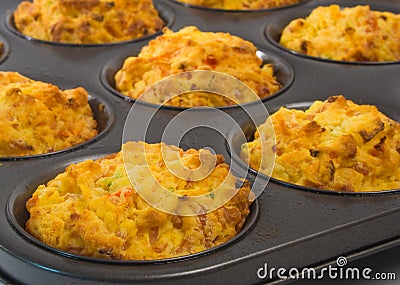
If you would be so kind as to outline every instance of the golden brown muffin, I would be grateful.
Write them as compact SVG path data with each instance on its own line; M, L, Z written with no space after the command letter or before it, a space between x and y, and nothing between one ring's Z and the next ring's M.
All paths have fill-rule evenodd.
M14 13L14 19L16 28L24 34L30 37L42 40L54 42L77 44L98 44L125 41L134 39L153 34L160 30L164 25L163 20L158 16L158 12L153 5L152 0L137 0L133 1L119 0L55 0L51 1L39 0L34 0L33 3L25 1L21 2Z
M149 42L148 46L143 47L138 56L126 58L122 68L115 74L116 89L127 96L136 99L148 88L160 80L170 75L192 70L208 70L221 72L233 76L242 81L255 91L260 98L264 98L274 93L280 89L281 85L274 76L272 66L268 64L263 65L262 61L256 54L257 49L252 43L227 33L203 32L192 26L187 26L176 33L164 27L164 34ZM212 97L205 93L191 94L170 100L165 105L185 107L206 106L221 106L234 104L232 102L217 96ZM155 98L145 98L148 102L160 104Z
M45 185L40 185L26 204L30 217L26 225L27 231L41 241L51 246L70 253L99 258L129 260L144 260L168 258L195 253L214 247L231 239L240 231L249 213L249 198L250 188L248 184L244 183L231 200L216 210L197 216L182 216L165 213L147 204L138 194L132 186L126 173L123 160L123 152L95 160L89 160L68 166L64 173L59 174ZM198 181L189 181L177 178L169 172L161 153L161 146L178 152L185 166L196 169L199 165L199 156L202 151L191 149L187 151L163 144L146 144L142 142L129 142L133 148L144 148L147 159L147 164L155 178L172 192L178 191L182 195L188 197L211 192L228 176L235 179L229 172L229 166L223 162L222 156L216 156L217 163L208 177ZM131 156L141 155L132 150Z
M85 142L97 135L97 125L88 102L88 94L82 87L63 91L53 85L39 81L35 81L23 76L16 72L0 72L0 156L6 157L11 156L20 156L42 154L60 150Z
M271 116L271 120L259 126L255 136L255 140L242 146L241 157L255 169L265 168L260 163L261 154L270 156L271 152L276 153L276 159L272 177L287 182L314 188L350 192L366 192L396 189L400 187L400 124L392 120L380 112L375 106L365 105L358 105L342 96L332 96L323 102L317 101L306 111L282 108ZM272 126L275 130L276 141L271 134Z
M294 20L283 30L280 42L281 45L291 50L308 55L322 58L342 61L363 62L372 62L395 61L400 60L400 15L387 12L372 11L369 6L359 6L341 9L338 5L332 5L328 7L316 7L307 18Z
M286 6L291 5L300 2L300 0L179 0L179 2L187 3L188 4L200 6L217 9L232 10L249 10L266 9Z

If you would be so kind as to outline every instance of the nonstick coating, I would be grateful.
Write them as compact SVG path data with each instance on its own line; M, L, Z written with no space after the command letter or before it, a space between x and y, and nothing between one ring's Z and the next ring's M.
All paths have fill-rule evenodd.
M65 256L39 245L20 232L23 225L16 226L15 221L21 218L17 212L11 210L16 194L21 193L19 205L24 205L24 190L31 191L46 179L54 176L69 162L116 152L120 150L125 119L133 103L115 95L101 83L102 71L112 59L137 53L150 39L141 40L128 43L96 46L80 46L56 45L25 39L7 28L9 16L21 1L2 0L0 12L0 40L6 39L8 52L0 62L0 69L6 71L17 71L28 77L55 84L63 88L83 87L98 100L106 104L108 114L103 126L106 131L97 139L76 149L47 156L18 160L5 160L0 162L0 264L1 280L18 284L189 284L246 284L267 283L272 280L257 278L257 270L267 262L269 267L300 268L314 266L318 268L334 264L338 256L346 256L349 261L400 245L400 194L359 196L330 195L300 190L270 181L258 199L258 217L242 237L220 248L188 258L166 262L132 263L110 263L87 260L74 256ZM373 9L386 9L400 14L400 0L371 0L337 1L325 0L307 1L289 8L267 11L245 12L227 12L189 7L167 0L154 0L158 7L167 7L168 15L174 15L169 27L175 31L187 25L196 25L200 30L229 32L251 41L262 50L286 61L294 72L294 81L283 93L263 102L270 112L284 105L323 100L332 95L341 94L359 104L374 104L383 108L400 110L400 63L371 65L347 64L310 59L284 50L268 37L268 28L276 34L281 21L303 14L316 6L334 3L345 5L370 4ZM187 134L181 144L182 148L211 146L236 168L240 166L231 157L230 150L227 146L228 135L233 125L223 125L224 133L220 134L203 128ZM158 111L146 138L148 142L158 142L167 123L183 110L164 107ZM247 122L247 128L253 128L246 111L255 112L259 106L250 104L244 108L222 108L224 113L232 117L239 123ZM144 104L140 109L144 116L156 107ZM211 112L198 113L194 118L209 118L215 115ZM255 174L249 172L246 176L251 182Z

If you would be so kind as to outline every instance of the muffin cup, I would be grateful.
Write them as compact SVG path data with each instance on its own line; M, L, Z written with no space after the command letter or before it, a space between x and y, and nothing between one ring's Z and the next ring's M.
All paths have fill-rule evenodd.
M346 196L367 196L393 194L400 193L400 189L396 189L368 192L346 192L331 190L324 190L290 183L273 177L260 172L252 168L244 161L240 157L241 146L245 143L253 140L256 129L256 125L258 126L264 122L267 118L264 116L254 117L254 121L250 121L246 120L239 122L238 126L232 128L229 132L226 145L228 151L234 164L243 171L247 171L249 174L248 179L257 185L265 185L270 181L287 188L323 194L339 195ZM387 107L383 107L377 106L379 111L395 121L400 122L400 111L398 110ZM288 104L281 106L288 109L306 110L315 102L298 102ZM270 113L271 115L280 109L280 106L271 108Z
M312 2L304 6L297 7L289 11L278 16L275 15L268 25L264 28L264 34L268 41L279 49L283 51L303 58L308 59L331 63L354 65L363 65L367 66L382 65L399 64L400 61L366 62L361 61L357 62L353 61L347 61L335 60L311 56L289 49L279 44L280 38L283 30L291 21L300 18L305 18L316 8L320 6L329 6L333 4L337 4L341 7L353 7L359 5L370 5L371 10L392 12L396 14L400 14L400 8L390 3L380 3L376 1L361 1L357 0L350 3L347 1L325 1L322 5L318 5L318 2Z
M250 212L240 232L230 240L220 245L203 251L183 256L160 259L148 260L111 260L78 255L63 251L45 244L28 233L25 229L25 225L29 218L29 213L26 208L26 203L40 184L45 184L52 179L58 174L62 172L68 165L88 160L94 160L103 157L108 154L85 156L66 161L50 166L46 169L42 169L42 173L33 175L21 182L11 194L7 202L6 212L8 221L14 230L22 237L29 242L24 249L29 255L30 247L40 247L46 250L50 253L86 262L117 265L142 264L169 263L197 257L202 255L206 255L219 250L223 250L233 243L245 236L247 232L251 230L258 220L259 208L257 200L254 201L250 207ZM67 266L66 271L69 271Z
M93 113L93 116L97 123L97 128L98 134L94 137L86 141L76 145L60 150L42 154L38 154L21 156L16 156L0 157L0 161L26 160L27 159L41 158L63 153L71 152L84 147L97 141L105 135L109 130L113 124L114 118L114 113L113 109L109 103L100 97L89 94L88 99L88 103Z
M5 20L5 24L9 31L16 35L29 41L54 45L60 46L81 47L102 47L111 46L141 42L156 36L162 33L162 30L150 35L148 35L130 40L115 42L108 43L88 44L75 44L71 43L55 42L44 40L39 39L28 36L22 33L17 29L15 25L13 12L9 11L8 15ZM169 6L158 2L153 4L154 5L159 14L160 17L165 23L164 27L170 27L174 21L175 15L173 10Z
M260 100L264 102L283 94L290 87L295 77L293 69L287 61L271 52L259 49L257 52L257 56L263 60L263 64L272 64L274 72L278 82L282 84L282 88L273 94ZM135 56L139 53L139 49L132 52L116 56L108 61L101 70L100 77L101 82L105 88L113 94L126 100L132 102L139 102L142 104L154 107L160 107L160 105L134 99L123 94L115 89L115 74L121 69L126 58L131 56ZM162 105L161 108L164 108L177 111L189 109L188 108ZM237 108L240 105L233 105L231 106L221 106L216 108L223 110ZM252 102L240 104L241 107L252 104Z

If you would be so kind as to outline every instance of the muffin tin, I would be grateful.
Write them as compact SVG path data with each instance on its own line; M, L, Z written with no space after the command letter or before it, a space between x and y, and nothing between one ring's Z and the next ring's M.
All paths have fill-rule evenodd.
M18 284L63 284L126 283L201 284L249 284L284 281L257 278L257 270L267 262L269 267L299 268L313 266L317 268L334 263L338 255L353 259L400 245L400 191L379 195L347 195L318 193L272 181L267 184L257 183L255 171L247 172L247 178L263 191L253 206L249 220L238 238L213 250L182 258L152 262L128 261L110 261L83 258L50 249L28 235L22 227L28 215L23 205L38 185L52 178L70 163L120 151L125 120L134 102L116 95L112 90L112 80L110 75L126 56L136 54L151 38L117 44L90 46L57 45L23 38L7 28L10 15L20 1L4 0L0 12L0 40L5 41L9 51L1 63L0 70L17 72L34 79L52 83L63 89L83 86L91 95L91 106L95 113L100 103L106 108L95 116L102 129L101 134L94 140L67 151L44 156L20 159L1 159L0 164L0 222L2 229L0 236L0 280ZM187 25L194 25L203 31L225 31L252 41L259 49L288 64L294 75L283 91L263 102L271 113L282 105L301 106L310 101L323 100L332 95L341 94L359 104L375 104L394 119L399 119L400 101L400 63L380 64L353 64L310 59L284 50L268 38L268 27L274 27L277 36L280 21L303 15L313 7L335 3L345 5L370 4L373 9L384 9L400 13L400 0L333 1L329 0L309 1L287 8L249 12L226 12L190 7L167 0L154 0L155 4L174 16L169 25L174 32ZM240 162L235 155L239 142L230 139L237 128L227 122L221 134L208 127L196 128L184 135L180 147L212 147L217 153L221 153L236 172L243 173ZM155 114L146 134L146 141L152 143L159 142L169 121L182 112L183 108L159 108L151 104L136 102L137 116L145 118L151 113ZM264 117L253 123L248 114L257 115L259 104L221 108L223 114L231 116L245 131L249 138L255 125L261 123ZM193 123L209 123L209 127L221 126L222 114L216 110L189 110Z

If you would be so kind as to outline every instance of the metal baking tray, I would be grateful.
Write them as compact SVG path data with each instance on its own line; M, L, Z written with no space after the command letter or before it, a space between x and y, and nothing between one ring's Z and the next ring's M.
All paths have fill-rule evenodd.
M10 15L21 1L3 0L0 11L0 40L6 44L4 57L0 58L0 69L4 71L16 71L34 79L52 83L62 88L85 87L91 95L91 106L100 124L101 135L90 142L68 150L38 157L6 159L0 161L0 281L12 284L130 284L137 283L188 284L248 284L289 282L289 280L260 278L256 272L267 263L269 267L299 268L312 267L319 269L335 262L340 255L351 260L400 246L400 191L376 195L345 195L301 189L272 180L266 185L258 185L263 191L253 206L249 222L238 238L213 250L191 256L155 262L134 262L106 261L81 258L50 249L24 233L23 224L27 217L23 206L28 196L37 186L59 173L69 163L120 151L125 120L134 103L113 92L112 74L125 56L136 54L152 37L118 44L90 46L57 45L25 38L15 32L10 24ZM283 105L300 106L316 100L323 100L332 95L342 94L359 104L375 104L394 118L400 118L400 63L380 64L361 64L333 62L304 57L281 48L276 42L280 27L291 19L306 15L313 7L335 3L345 6L368 3L373 9L400 12L400 0L369 0L339 1L324 0L306 1L288 8L246 12L218 11L182 5L172 0L153 0L174 31L188 25L196 25L200 30L229 32L251 41L271 58L288 64L295 80L283 72L283 80L288 80L284 91L262 102L272 112ZM184 148L211 147L220 154L239 172L242 168L237 158L238 142L234 141L233 126L227 123L221 133L205 127L195 129L185 135L179 145ZM185 110L181 108L162 108L142 103L138 111L144 117L155 112L153 123L149 125L146 140L151 143L159 142L169 121ZM248 104L243 108L236 106L221 108L222 113L231 116L250 136L255 124L249 123L247 112L257 113L257 104ZM195 110L190 113L194 123L207 121L210 127L220 122L221 112L200 110ZM246 175L254 183L256 174L250 170Z

